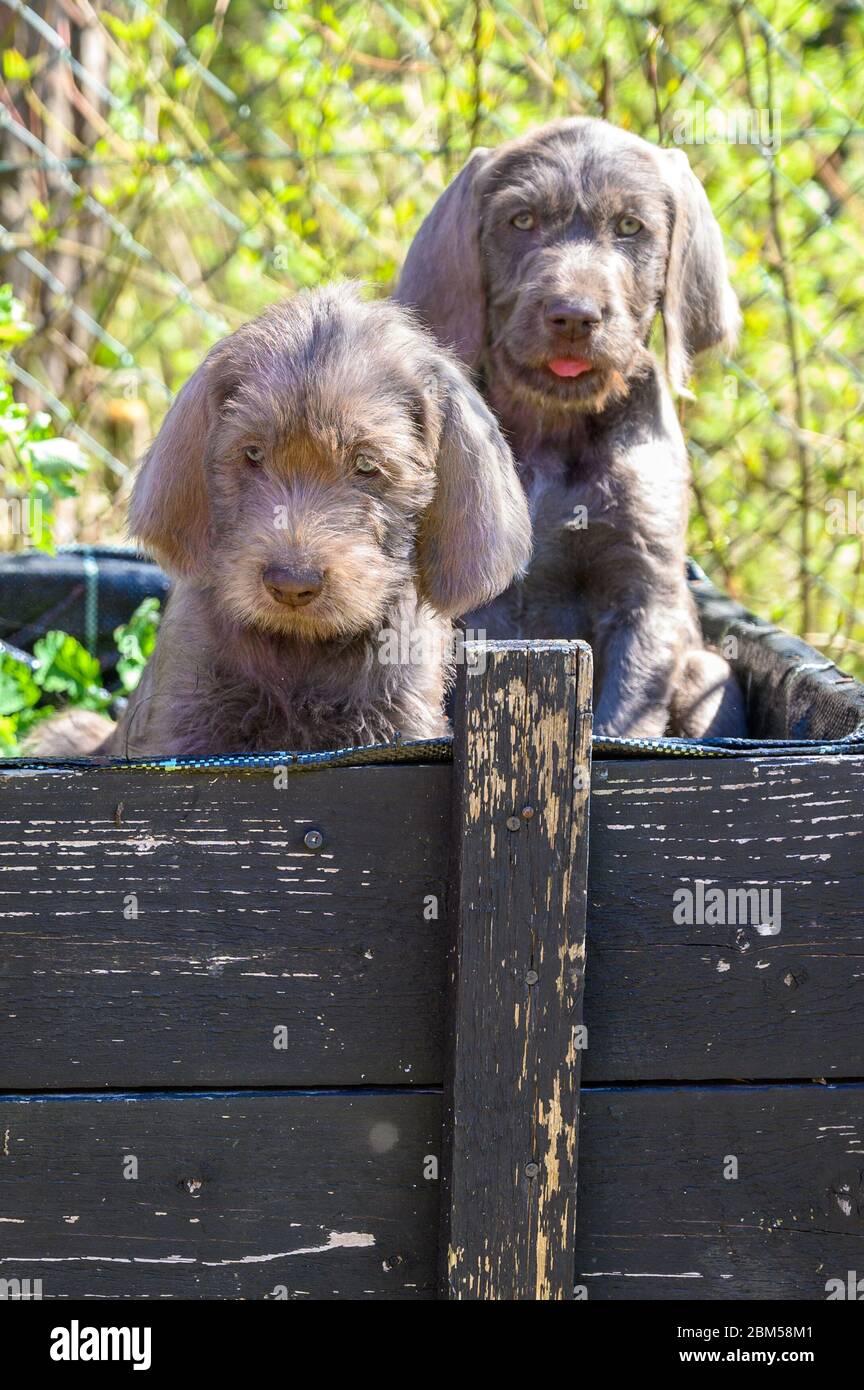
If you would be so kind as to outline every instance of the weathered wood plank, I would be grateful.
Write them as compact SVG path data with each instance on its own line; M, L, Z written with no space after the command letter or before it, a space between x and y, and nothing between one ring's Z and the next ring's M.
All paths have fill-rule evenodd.
M43 1298L428 1298L434 1293L437 1190L429 1160L439 1154L440 1097L416 1091L405 1094L243 1094L0 1099L0 1279L41 1279ZM864 1086L583 1090L576 1284L590 1298L823 1299L828 1281L864 1273ZM738 1176L726 1178L734 1157Z
M253 1093L95 1098L0 1099L0 1280L41 1279L43 1299L168 1298L200 1299L406 1299L435 1297L439 1191L432 1162L440 1152L440 1095L413 1093Z
M864 757L833 758L610 762L595 763L591 811L586 998L588 1045L583 1064L585 1081L864 1077L864 906L861 889L864 854ZM742 898L735 898L737 922L730 922L733 892L744 889L769 894L741 918ZM703 895L720 888L724 922L715 922ZM704 920L675 921L676 913Z
M457 691L455 730L455 877L458 902L452 913L450 1054L446 1098L442 1260L444 1293L454 1299L553 1299L570 1297L572 1285L584 925L591 714L591 660L589 648L577 643L495 644L487 646L485 671L462 666Z
M0 777L0 1085L13 1089L160 1086L440 1083L445 909L451 769L445 766L396 766L314 771L275 779L268 772L74 772ZM307 849L303 838L313 826L324 833L320 851Z
M329 770L290 777L278 791L265 773L74 773L0 778L0 1085L17 1088L173 1085L440 1083L441 1024L450 769L440 766ZM859 889L864 806L864 758L605 762L595 766L589 880L586 1077L592 1081L864 1076L864 918ZM701 880L726 891L750 887L780 889L781 931L765 936L752 924L675 923L673 894ZM317 854L302 843L307 828L321 824L326 842ZM427 898L437 898L439 918L427 920ZM139 917L124 916L134 893Z
M727 1087L716 1085L699 1088L585 1089L582 1094L576 1272L577 1295L590 1299L824 1300L852 1270L864 1279L864 1085Z

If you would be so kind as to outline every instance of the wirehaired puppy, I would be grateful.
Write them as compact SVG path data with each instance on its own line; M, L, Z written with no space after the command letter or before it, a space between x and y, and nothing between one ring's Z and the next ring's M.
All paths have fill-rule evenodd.
M129 527L176 580L151 659L121 721L98 750L121 755L183 755L325 749L446 733L443 708L453 616L484 604L527 565L531 524L512 458L492 415L459 367L405 311L392 303L364 303L351 286L302 294L269 310L214 347L175 401L133 487ZM411 660L388 660L393 632L407 634Z
M411 245L396 293L476 374L516 454L534 522L535 556L528 575L472 620L496 636L585 638L596 651L595 730L606 735L659 736L667 730L690 736L746 733L742 695L732 671L719 654L705 649L684 572L690 477L686 448L663 371L648 345L658 311L664 322L667 382L683 393L694 355L735 338L740 315L727 273L720 230L683 151L661 149L599 120L577 118L557 122L494 150L478 150L436 204Z

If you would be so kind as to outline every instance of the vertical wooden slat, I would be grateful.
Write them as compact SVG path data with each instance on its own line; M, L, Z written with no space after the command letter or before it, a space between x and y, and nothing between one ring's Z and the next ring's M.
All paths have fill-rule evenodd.
M453 879L455 896L449 966L449 1042L443 1173L442 1293L452 1299L564 1299L572 1296L585 925L592 670L591 650L581 642L466 644L466 655L479 658L479 667L460 665L455 718Z

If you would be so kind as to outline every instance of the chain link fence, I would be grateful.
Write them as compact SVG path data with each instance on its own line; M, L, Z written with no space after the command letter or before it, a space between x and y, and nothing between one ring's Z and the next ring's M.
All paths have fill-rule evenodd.
M745 320L735 358L701 365L683 420L692 448L695 488L691 549L713 578L762 614L805 635L850 669L864 673L862 307L864 292L864 8L861 2L643 3L597 0L372 0L368 3L237 0L115 0L106 6L85 0L8 1L0 6L4 64L0 113L0 278L11 283L36 331L6 358L17 396L51 415L92 461L78 498L62 505L56 538L94 541L120 538L129 473L176 391L212 342L275 298L335 276L359 277L385 293L424 214L476 144L495 144L557 115L598 114L657 142L685 148L719 218Z

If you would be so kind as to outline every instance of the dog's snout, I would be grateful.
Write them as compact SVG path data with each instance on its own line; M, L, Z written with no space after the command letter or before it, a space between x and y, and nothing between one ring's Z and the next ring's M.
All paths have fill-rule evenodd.
M291 607L301 607L310 603L322 590L325 576L321 570L301 570L283 566L270 565L263 572L263 583L270 594L279 602Z
M577 300L556 300L546 305L545 314L547 325L559 333L573 337L588 333L594 327L602 322L602 310L597 300L588 296L582 296Z

